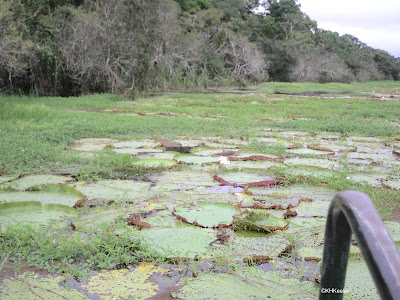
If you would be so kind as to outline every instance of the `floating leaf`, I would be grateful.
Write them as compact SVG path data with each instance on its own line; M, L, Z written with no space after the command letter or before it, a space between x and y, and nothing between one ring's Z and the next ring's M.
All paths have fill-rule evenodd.
M192 164L196 164L198 165L210 163L216 163L220 161L218 157L206 156L199 156L187 154L179 154L174 157L174 159L181 163Z
M4 203L0 204L0 224L3 225L28 224L29 225L39 225L48 224L52 220L61 220L62 217L69 216L77 216L77 211L70 207L62 205L58 205L50 204L43 205L39 202L30 201L28 202L14 202Z
M184 300L192 300L215 299L221 300L242 299L252 299L256 300L273 299L315 299L317 287L312 283L308 282L300 282L296 280L287 279L283 279L276 275L266 273L265 276L244 275L220 273L218 274L203 273L199 277L179 282L186 285L177 292L172 295L175 297Z
M177 163L175 160L165 159L161 159L150 158L146 159L138 159L133 161L132 164L134 166L140 166L147 169L167 169L173 167L177 165Z
M356 259L350 259L348 263L344 288L348 292L344 293L345 297L350 300L360 299L365 300L371 300L380 299L379 295L365 261Z
M82 184L76 184L72 185L75 189L85 195L90 199L93 199L107 201L115 201L119 202L123 201L128 202L141 202L145 200L150 197L149 190L151 183L147 182L132 181L124 180L103 180L95 182L89 182Z
M264 231L270 233L274 231L286 229L289 225L289 221L268 214L259 210L260 211L252 211L235 216L235 227L242 228L246 230L260 231Z
M69 149L77 151L90 152L97 152L112 144L117 142L118 141L106 138L86 138L76 141L75 141L73 145L69 147Z
M36 191L18 192L8 191L0 192L0 203L13 202L36 201L40 202L43 204L59 204L66 205L71 207L75 205L78 200L84 199L84 195L76 190L70 187L62 185L45 185L41 186L35 186Z
M306 148L301 148L291 149L285 150L289 153L291 153L299 155L314 155L318 156L325 155L334 155L334 152L332 151L320 150L313 149L308 147Z
M174 213L177 218L185 222L202 227L208 227L229 226L233 221L233 215L240 213L239 209L235 206L231 204L225 203L213 203L199 202L195 204L194 203L181 205L176 207Z
M331 202L332 201L314 201L310 202L306 201L301 201L301 203L296 207L293 209L297 212L297 216L302 217L327 217L329 206L330 208Z
M8 188L23 191L35 186L39 185L54 184L60 184L75 180L72 177L55 175L28 175L14 181L4 184L0 186L2 188Z
M89 299L87 296L74 289L68 287L64 287L60 284L67 278L65 276L51 277L40 277L37 275L33 275L26 273L15 278L5 279L0 283L0 299L14 300L29 299L45 299L52 300L65 299L74 300Z
M255 173L237 172L229 172L219 176L215 175L213 178L223 184L233 186L249 186L247 187L256 186L267 186L276 184L283 181L283 179L273 178L267 175Z
M141 238L142 245L144 244L147 251L153 252L157 255L168 258L193 258L206 252L211 242L216 239L216 233L211 229L206 229L190 226L185 227L171 228L155 228L143 229L136 234Z

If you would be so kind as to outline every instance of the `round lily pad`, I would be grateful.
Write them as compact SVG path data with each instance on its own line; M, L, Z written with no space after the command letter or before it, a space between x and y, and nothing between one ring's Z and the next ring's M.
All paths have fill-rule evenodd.
M175 160L167 159L161 159L149 158L147 159L139 159L132 161L132 165L136 166L140 166L144 168L153 169L165 169L173 167L177 165L177 163Z
M23 176L22 178L6 183L1 186L2 188L6 188L13 189L21 191L26 190L30 188L38 185L53 184L60 184L75 180L71 177L67 176L51 175L29 175L27 176Z
M151 183L147 182L132 181L124 180L102 180L96 182L78 183L73 185L74 188L80 192L85 195L90 199L100 200L115 201L119 202L124 201L130 202L135 201L135 202L139 201L141 202L145 200L150 197L149 190Z
M332 155L335 153L332 151L328 151L318 150L310 148L297 148L295 149L291 149L285 150L289 153L291 153L299 155L314 155L318 156L325 155Z
M199 156L188 154L178 154L173 158L179 162L182 162L188 164L195 164L199 165L209 163L216 163L220 161L221 160L217 157L207 156Z
M112 144L118 141L106 138L85 138L80 140L74 142L74 143L69 149L77 151L91 152L95 152L99 151Z
M249 230L258 231L262 231L270 233L274 231L286 229L289 225L288 221L260 211L250 211L241 215L235 216L235 227L244 229Z
M63 217L68 216L77 216L77 211L70 207L62 205L49 204L43 205L40 202L28 201L25 202L16 202L4 203L0 204L0 224L3 225L28 224L29 225L43 225L47 223L52 220L59 220Z
M41 202L43 204L60 204L70 206L75 206L76 202L86 197L85 195L72 188L68 186L60 185L45 185L43 186L36 186L37 191L30 191L22 192L8 191L0 192L0 203L14 202L35 201Z
M70 287L63 287L62 282L66 280L66 276L48 277L41 277L27 273L17 277L3 280L0 284L0 298L3 299L13 300L30 299L46 299L50 300L65 299L74 300L89 299L88 297L77 290Z
M185 222L203 227L208 227L229 226L233 221L233 215L240 213L239 209L235 206L231 204L225 203L213 203L199 202L195 204L194 203L181 205L176 208L174 213L178 219L182 220Z
M275 184L283 180L271 177L265 174L254 173L244 172L229 172L223 174L219 176L214 176L214 179L224 184L235 186L259 186Z
M216 238L216 234L214 230L190 226L185 227L175 228L156 228L142 229L140 232L136 233L140 238L142 247L147 251L153 252L156 255L168 258L193 258L206 252L211 242L213 242Z

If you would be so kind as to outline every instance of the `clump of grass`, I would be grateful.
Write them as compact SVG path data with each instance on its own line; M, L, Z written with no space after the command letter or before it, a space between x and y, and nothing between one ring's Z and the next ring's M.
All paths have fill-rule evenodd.
M9 260L17 262L26 261L28 265L38 267L46 270L52 273L68 273L78 279L82 279L94 271L102 269L112 269L121 266L126 266L150 259L148 253L141 250L139 242L128 235L115 235L115 228L104 228L93 234L78 232L63 228L35 228L25 225L18 225L12 227L2 228L0 235L0 255L3 260ZM125 229L127 225L119 225L121 230Z

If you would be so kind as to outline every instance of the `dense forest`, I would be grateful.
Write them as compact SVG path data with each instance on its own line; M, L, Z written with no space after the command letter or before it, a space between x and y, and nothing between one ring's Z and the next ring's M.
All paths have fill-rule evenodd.
M372 48L350 35L341 35L321 28L302 11L296 0L150 0L0 0L0 89L2 93L17 94L72 96L81 94L109 92L122 93L132 96L142 92L190 89L201 89L213 86L242 86L263 81L314 82L343 82L381 80L399 80L400 60L381 50Z

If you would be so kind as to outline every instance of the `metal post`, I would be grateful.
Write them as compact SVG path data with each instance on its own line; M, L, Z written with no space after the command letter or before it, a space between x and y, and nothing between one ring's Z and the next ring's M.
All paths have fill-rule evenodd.
M351 234L354 233L362 254L382 299L400 299L400 255L393 241L389 235L380 217L368 196L363 193L356 191L346 191L338 194L334 197L328 212L325 236L320 288L319 299L324 300L342 299L343 293L329 293L329 291L336 291L344 289L345 279L351 239Z

